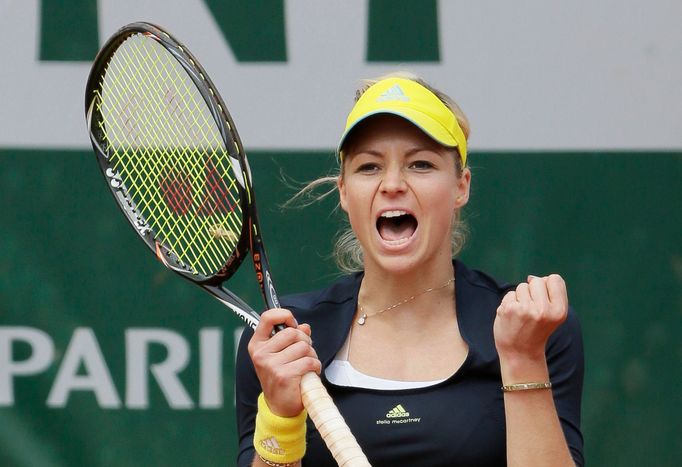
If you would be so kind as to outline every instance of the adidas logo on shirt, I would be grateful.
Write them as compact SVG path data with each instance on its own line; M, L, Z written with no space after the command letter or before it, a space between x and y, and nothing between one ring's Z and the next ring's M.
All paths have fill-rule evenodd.
M389 411L386 415L387 418L397 418L408 417L410 416L409 412L407 412L401 404L398 404L398 405Z
M404 408L402 404L399 404L387 412L384 419L376 420L376 425L399 425L415 423L420 423L422 417L410 417L410 413Z
M260 441L260 445L269 452L279 455L285 455L285 450L281 448L274 436Z
M398 84L395 84L376 99L377 102L396 101L402 101L406 102L410 100L404 93Z

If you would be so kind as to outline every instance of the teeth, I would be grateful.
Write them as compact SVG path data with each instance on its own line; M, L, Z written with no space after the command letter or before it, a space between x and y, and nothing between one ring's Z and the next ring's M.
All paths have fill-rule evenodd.
M393 210L391 211L387 211L381 214L381 217L389 218L402 216L407 214L407 212L400 210Z
M405 243L410 239L408 238L400 238L402 239L394 240L386 240L385 242L390 245L395 246L401 245Z

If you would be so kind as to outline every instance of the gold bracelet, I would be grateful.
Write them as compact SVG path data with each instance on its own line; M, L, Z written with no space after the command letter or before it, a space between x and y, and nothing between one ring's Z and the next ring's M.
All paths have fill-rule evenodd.
M260 460L267 465L273 467L293 467L300 461L297 461L289 463L279 463L271 461L259 455Z
M547 389L552 389L552 382L531 382L529 383L519 383L507 385L503 385L501 389L504 392L509 392L530 390Z

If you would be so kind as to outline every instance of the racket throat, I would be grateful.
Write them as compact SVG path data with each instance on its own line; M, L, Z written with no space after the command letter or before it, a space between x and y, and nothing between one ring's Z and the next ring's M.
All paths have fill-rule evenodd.
M207 285L203 285L203 288L218 300L233 311L235 313L253 329L257 327L260 318L258 314L250 308L250 306L230 291L219 286Z

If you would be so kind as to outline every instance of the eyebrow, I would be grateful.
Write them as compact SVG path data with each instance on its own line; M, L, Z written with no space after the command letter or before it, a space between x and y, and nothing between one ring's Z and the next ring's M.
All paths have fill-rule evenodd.
M416 146L406 152L406 156L410 156L420 152L426 151L427 152L433 153L438 155L442 155L440 151L436 150L438 149L434 147L418 146Z
M404 155L408 157L418 153L424 151L433 153L442 156L441 152L434 147L420 146L415 146L405 151ZM384 152L380 151L368 148L368 149L359 148L348 153L351 154L366 154L378 157L384 157Z

